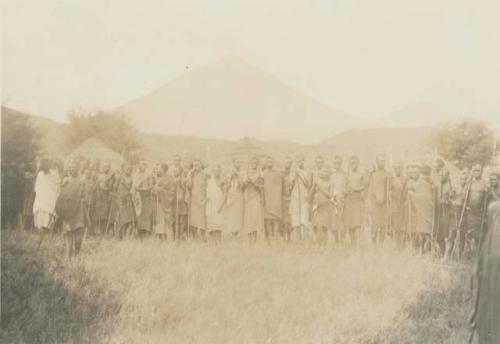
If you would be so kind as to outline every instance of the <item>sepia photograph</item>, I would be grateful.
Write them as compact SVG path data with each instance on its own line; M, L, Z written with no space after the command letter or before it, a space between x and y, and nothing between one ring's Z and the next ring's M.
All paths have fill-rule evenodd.
M0 71L1 129L0 344L159 344L500 344L500 2L496 0L117 0L2 0L0 5L1 65Z

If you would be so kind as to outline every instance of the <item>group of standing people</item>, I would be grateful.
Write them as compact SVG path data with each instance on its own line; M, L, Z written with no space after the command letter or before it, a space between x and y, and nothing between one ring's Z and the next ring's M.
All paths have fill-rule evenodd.
M114 172L109 164L78 159L70 161L64 169L50 160L41 160L36 174L32 165L2 165L2 226L36 228L42 232L59 231L66 235L70 256L78 255L86 232L94 236L106 235L143 237L156 236L161 240L179 240L196 239L220 242L224 236L237 237L253 242L261 236L267 240L298 241L309 240L325 246L328 242L356 245L362 228L370 227L372 244L380 247L389 236L400 249L408 245L420 253L434 252L443 258L460 257L466 252L478 253L474 309L470 319L473 329L472 336L477 335L481 343L497 343L499 338L500 300L500 175L494 171L484 181L482 165L462 169L455 181L443 160L437 159L432 165L396 162L387 169L385 156L379 154L372 169L361 171L358 156L350 156L345 172L341 156L335 156L330 167L321 155L315 158L313 168L305 168L305 157L285 158L282 169L276 169L274 158L266 157L262 162L254 156L245 167L239 159L233 159L229 173L224 174L219 164L206 168L198 158L183 164L180 156L175 156L172 164L163 163L152 166L143 161L135 165L126 164Z
M26 170L19 204L20 222L42 229L56 228L69 234L72 255L78 253L83 233L90 235L114 235L121 238L129 236L143 237L154 235L163 240L178 240L195 239L219 241L224 237L238 237L254 241L258 238L288 240L312 240L323 246L328 243L357 245L362 227L371 227L371 240L375 246L382 246L387 237L393 238L399 248L409 245L423 253L436 249L439 255L450 258L454 252L460 256L467 249L473 250L480 242L486 227L486 209L491 201L500 199L499 175L492 172L488 183L483 180L482 167L478 165L462 170L459 182L454 184L443 161L438 158L433 166L396 162L388 168L384 154L377 156L372 170L361 170L358 156L350 156L344 171L342 157L335 156L329 165L321 155L316 156L313 168L306 168L304 156L287 157L279 170L272 157L250 159L245 165L237 158L233 159L228 174L218 165L207 167L198 159L183 162L177 154L171 164L163 163L152 165L143 160L133 165L125 163L120 169L113 170L109 164L81 159L70 161L62 171L50 160L41 160L37 175Z

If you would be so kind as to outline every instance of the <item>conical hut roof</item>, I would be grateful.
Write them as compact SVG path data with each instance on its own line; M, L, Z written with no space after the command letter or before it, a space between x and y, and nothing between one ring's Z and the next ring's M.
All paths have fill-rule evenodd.
M231 153L231 157L232 159L236 158L240 159L244 163L248 163L252 157L256 157L262 160L266 155L265 151L251 139L247 137L245 137L238 143Z
M266 157L266 153L263 148L256 144L254 140L250 138L246 137L237 142L234 147L229 153L228 155L223 155L218 159L214 159L211 164L213 166L218 165L224 170L229 169L232 164L232 160L236 158L240 160L243 166L247 166L251 158L257 157L262 164L265 157Z
M112 167L116 168L120 166L122 162L122 157L116 152L108 147L100 140L96 138L89 138L69 154L66 160L67 162L76 159L76 160L84 158L90 160L98 160L104 163L109 163Z

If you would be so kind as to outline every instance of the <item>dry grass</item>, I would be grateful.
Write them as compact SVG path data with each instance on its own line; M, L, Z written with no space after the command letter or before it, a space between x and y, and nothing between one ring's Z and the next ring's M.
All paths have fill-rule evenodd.
M368 246L355 250L342 249L322 251L310 247L258 244L254 246L233 242L218 247L204 244L160 244L154 240L117 242L113 240L88 241L80 258L71 262L65 261L63 241L57 240L46 241L38 254L34 253L37 236L24 234L10 235L4 233L2 251L2 342L53 343L105 342L118 343L464 343L468 334L464 324L469 311L467 271L459 267L441 267L427 258L388 249L376 251Z

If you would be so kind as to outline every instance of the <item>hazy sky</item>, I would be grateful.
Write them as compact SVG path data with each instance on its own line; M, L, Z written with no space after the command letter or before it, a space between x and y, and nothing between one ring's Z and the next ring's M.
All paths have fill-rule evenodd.
M186 0L171 1L79 0L4 0L2 8L2 101L12 107L62 120L70 107L114 107L155 89L185 71L219 59L229 54L236 54L276 76L292 86L333 107L355 115L370 118L384 116L413 103L423 101L433 103L445 110L462 115L500 116L500 0L332 0L328 1L264 0Z

